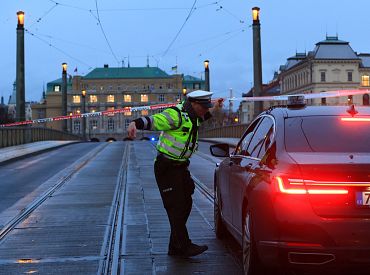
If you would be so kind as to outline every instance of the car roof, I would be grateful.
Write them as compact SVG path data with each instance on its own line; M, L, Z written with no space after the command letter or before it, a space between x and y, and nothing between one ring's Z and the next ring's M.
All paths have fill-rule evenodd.
M286 106L279 106L275 107L272 107L268 110L264 112L278 115L283 115L284 118L294 117L311 116L351 116L347 111L349 108L349 106L307 106L295 108L291 108ZM370 106L355 106L355 109L358 113L353 117L360 116L370 116Z

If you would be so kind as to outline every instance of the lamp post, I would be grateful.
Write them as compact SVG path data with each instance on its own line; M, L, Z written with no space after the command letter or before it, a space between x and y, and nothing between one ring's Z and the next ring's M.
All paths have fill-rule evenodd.
M253 55L254 77L254 82L253 97L262 96L262 71L261 48L260 25L260 8L255 6L252 10L253 24L252 23L253 33ZM263 109L263 103L257 100L254 104L254 117L261 113Z
M18 19L17 30L17 41L16 64L16 117L17 121L25 121L25 65L24 42L24 11L18 11L17 14Z
M83 140L86 141L86 117L84 115L86 112L86 90L82 90L81 95L82 93L82 102L83 100L82 105L83 103L82 108L82 130Z
M62 116L66 116L67 114L67 63L62 63ZM63 120L62 123L62 130L66 132L67 132L68 128L67 127L67 120Z
M205 72L205 91L210 91L210 83L209 68L209 60L205 60L204 62Z
M187 92L187 88L185 86L182 90L183 99L187 98L186 97Z

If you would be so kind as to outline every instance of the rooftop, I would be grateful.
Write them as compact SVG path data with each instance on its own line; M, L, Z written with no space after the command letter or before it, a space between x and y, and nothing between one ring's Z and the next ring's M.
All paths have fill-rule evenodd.
M159 78L170 78L172 77L162 70L156 67L112 67L114 68L107 67L102 68L96 68L86 75L81 78L86 79L138 79Z

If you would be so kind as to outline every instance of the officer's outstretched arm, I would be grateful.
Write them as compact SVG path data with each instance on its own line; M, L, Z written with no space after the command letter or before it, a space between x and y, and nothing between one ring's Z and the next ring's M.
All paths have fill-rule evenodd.
M135 129L138 129L154 131L165 131L175 129L179 127L180 120L179 115L177 111L170 108L169 108L160 113L149 116L141 117L137 119L133 120L133 122L131 122L135 124Z

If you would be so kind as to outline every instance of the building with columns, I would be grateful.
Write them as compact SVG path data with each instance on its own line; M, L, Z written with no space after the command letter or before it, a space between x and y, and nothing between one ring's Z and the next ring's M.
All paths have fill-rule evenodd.
M285 64L279 67L279 72L275 73L274 78L267 84L263 84L263 96L271 96L291 94L307 94L338 90L361 89L370 89L370 53L359 54L354 51L348 42L339 40L338 36L327 36L325 40L316 43L315 48L307 53L297 53L293 56L288 58ZM352 104L369 106L369 92L368 94L345 97L314 99L309 100L308 104L313 105L345 105ZM253 103L247 102L242 102L239 108L242 123L250 123L253 118ZM281 104L282 102L265 101L262 108L266 109L271 106ZM252 96L252 90L242 95L245 96Z
M187 76L185 77L181 74L169 75L165 72L157 67L110 67L104 64L104 67L94 69L84 76L75 76L67 79L67 114L80 114L84 112L83 107L83 100L85 100L85 111L90 113L108 110L120 109L128 106L132 107L143 106L165 103L172 103L179 102L183 96L183 88L186 87L186 93L204 87L204 81L198 78ZM87 138L101 141L109 139L122 140L126 135L126 130L130 122L139 116L150 115L160 110L143 110L139 112L117 114L110 116L94 116L86 118L86 132ZM62 114L61 104L62 105L61 93L62 87L62 79L58 79L47 84L45 102L33 105L34 113L34 119L58 116ZM68 131L73 133L82 135L82 118L68 120ZM46 122L46 127L62 130L62 121ZM86 95L83 99L82 90L86 91Z

